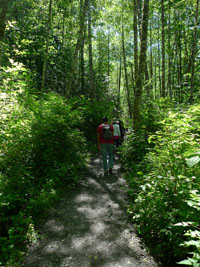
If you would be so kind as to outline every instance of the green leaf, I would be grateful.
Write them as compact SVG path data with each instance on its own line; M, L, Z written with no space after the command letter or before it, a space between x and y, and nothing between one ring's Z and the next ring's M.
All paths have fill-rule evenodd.
M200 157L198 156L197 156L190 158L186 159L187 164L189 167L193 167L195 165L200 162Z
M185 260L184 260L180 262L178 262L178 264L187 265L193 265L192 261L189 259Z

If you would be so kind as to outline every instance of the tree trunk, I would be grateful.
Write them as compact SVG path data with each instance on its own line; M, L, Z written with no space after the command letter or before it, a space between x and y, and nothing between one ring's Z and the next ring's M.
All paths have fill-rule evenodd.
M162 31L162 80L161 93L161 97L165 97L165 15L164 0L161 0L161 10L162 8L161 15Z
M151 83L150 82L151 93L153 97L153 50L152 35L152 23L150 23L150 77Z
M172 99L172 95L171 76L172 69L171 62L172 64L171 48L171 21L170 12L170 8L169 6L169 10L168 27L168 76L167 91L170 98Z
M88 8L88 0L85 0L83 8L83 10L80 15L80 20L79 31L76 45L72 60L71 64L71 68L69 76L68 82L65 88L65 97L68 98L69 98L71 92L72 82L74 78L76 72L76 68L78 59L78 52L79 52L82 40L84 38L84 34L86 29L86 15Z
M144 0L143 11L142 29L141 44L140 56L139 63L139 74L136 83L136 92L134 100L134 104L133 123L133 127L135 131L138 131L140 129L141 123L140 110L142 94L143 89L143 85L145 70L146 59L147 43L148 26L149 12L149 0Z
M63 16L62 27L62 37L61 52L61 56L60 61L62 66L63 64L63 68L62 73L64 74L66 68L66 64L64 60L63 61L64 56L64 52L65 38L65 19L66 15L64 10L63 12ZM64 93L64 89L65 89L64 87L66 79L66 75L62 75L62 83L63 95Z
M145 67L145 79L146 87L145 85L146 92L148 97L150 98L150 94L151 90L149 82L149 74L147 62L146 60Z
M130 93L129 89L128 76L127 68L126 59L125 44L124 37L124 30L123 21L122 23L122 43L123 59L124 64L125 80L125 84L127 96L127 100L129 113L130 119L132 116L131 104L130 97Z
M161 97L161 89L162 91L161 86L161 68L160 64L161 60L160 55L160 26L159 17L159 13L158 16L158 52L157 50L158 56L158 72L159 88L159 92Z
M133 0L134 9L133 12L134 19L133 23L134 37L134 59L135 75L135 81L137 80L138 72L138 18L137 20L138 13L137 0Z
M8 4L8 0L0 0L0 42L2 42L4 38L5 29L6 25L6 17Z
M141 41L142 31L142 8L143 2L142 4L143 0L135 0L137 1L136 6L137 4L137 14L138 20L139 34L140 39Z
M195 68L195 63L197 51L197 32L198 22L199 6L199 0L197 0L196 3L196 4L195 21L193 35L192 53L191 58L191 82L190 97L189 102L192 104L194 101L194 84Z
M108 49L107 53L108 57L108 65L107 69L108 81L110 78L110 31L108 27Z
M82 40L80 50L80 90L81 94L84 94L85 88L85 72L84 57L84 50L85 36Z
M94 78L93 65L93 61L92 44L92 38L91 21L91 5L90 0L88 2L88 32L89 48L89 74L90 90L90 95L93 100L95 98L94 83Z
M3 44L2 43L4 38L6 23L6 18L8 3L9 0L0 0L0 63L1 65L1 60L3 48Z
M52 4L53 0L50 0L49 3L49 7L48 20L47 27L46 40L46 44L44 54L43 63L42 76L41 87L41 91L44 91L45 87L46 75L46 70L48 54L49 44L49 40L51 29L52 25L51 27L52 21Z
M117 86L118 88L118 106L120 109L120 104L121 100L120 102L121 90L121 71L122 67L121 64L122 66L121 61L121 55L120 57L119 72L118 78L118 82Z
M83 37L80 44L80 58L79 75L79 84L80 90L79 88L80 94L84 94L85 92L85 73L84 56L84 52L85 38L85 34L83 34ZM83 0L80 0L80 14L84 13L83 12ZM80 15L80 19L81 21L81 17ZM81 22L82 21L78 22L81 23Z

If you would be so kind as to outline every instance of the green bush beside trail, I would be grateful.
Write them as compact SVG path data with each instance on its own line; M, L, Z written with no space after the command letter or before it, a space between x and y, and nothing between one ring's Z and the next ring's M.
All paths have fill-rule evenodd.
M9 115L7 111L2 114L0 140L0 213L1 222L0 225L0 241L1 255L0 262L3 264L10 260L10 255L18 254L22 244L25 244L28 238L32 238L34 231L32 216L37 216L43 211L47 210L51 204L51 198L56 198L57 191L64 187L73 186L80 178L82 172L86 166L87 154L86 140L83 133L79 130L78 125L84 124L84 119L81 113L73 109L73 105L54 94L48 94L43 99L35 100L29 96L29 100L23 101L20 99L23 95L16 97L12 93L6 94L7 100L7 104L10 103Z
M200 262L200 230L199 225L200 195L198 194L200 189L200 123L200 105L195 105L190 107L187 111L179 109L175 112L169 112L167 118L160 123L161 130L150 136L148 140L144 131L136 136L135 133L130 133L121 152L122 160L127 172L127 178L131 185L130 194L133 200L130 210L135 224L139 232L144 238L149 245L151 245L154 252L167 266L183 259L182 264L195 266L199 266Z

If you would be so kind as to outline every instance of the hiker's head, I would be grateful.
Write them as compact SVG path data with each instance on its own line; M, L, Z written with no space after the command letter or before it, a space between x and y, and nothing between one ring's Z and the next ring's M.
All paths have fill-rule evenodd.
M108 121L107 117L103 117L102 120L104 123L107 123Z

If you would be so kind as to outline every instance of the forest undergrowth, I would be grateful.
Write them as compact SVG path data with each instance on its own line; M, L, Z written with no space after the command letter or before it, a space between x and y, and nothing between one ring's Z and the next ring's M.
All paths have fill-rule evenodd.
M126 140L121 150L121 155L122 163L126 171L126 177L129 182L130 188L129 193L132 199L132 203L129 208L129 212L139 233L151 248L153 255L163 262L163 266L176 266L180 265L200 266L200 232L199 221L200 199L200 180L199 182L200 170L199 166L200 158L200 104L195 104L188 108L179 106L180 107L163 109L157 105L155 114L160 117L155 118L157 122L156 131L152 134L147 134L147 130L142 130L136 134L132 130L128 134Z
M68 100L54 93L38 94L34 94L31 86L32 82L29 74L25 68L20 64L17 63L9 67L4 68L4 73L3 82L1 86L0 101L0 107L1 111L0 118L0 220L0 266L16 266L23 257L27 245L37 239L37 222L41 218L41 214L44 217L49 208L55 201L60 199L61 195L68 190L72 189L80 179L85 172L90 154L96 141L96 127L101 119L105 110L110 111L105 101L103 106L93 102L83 97L75 97Z

